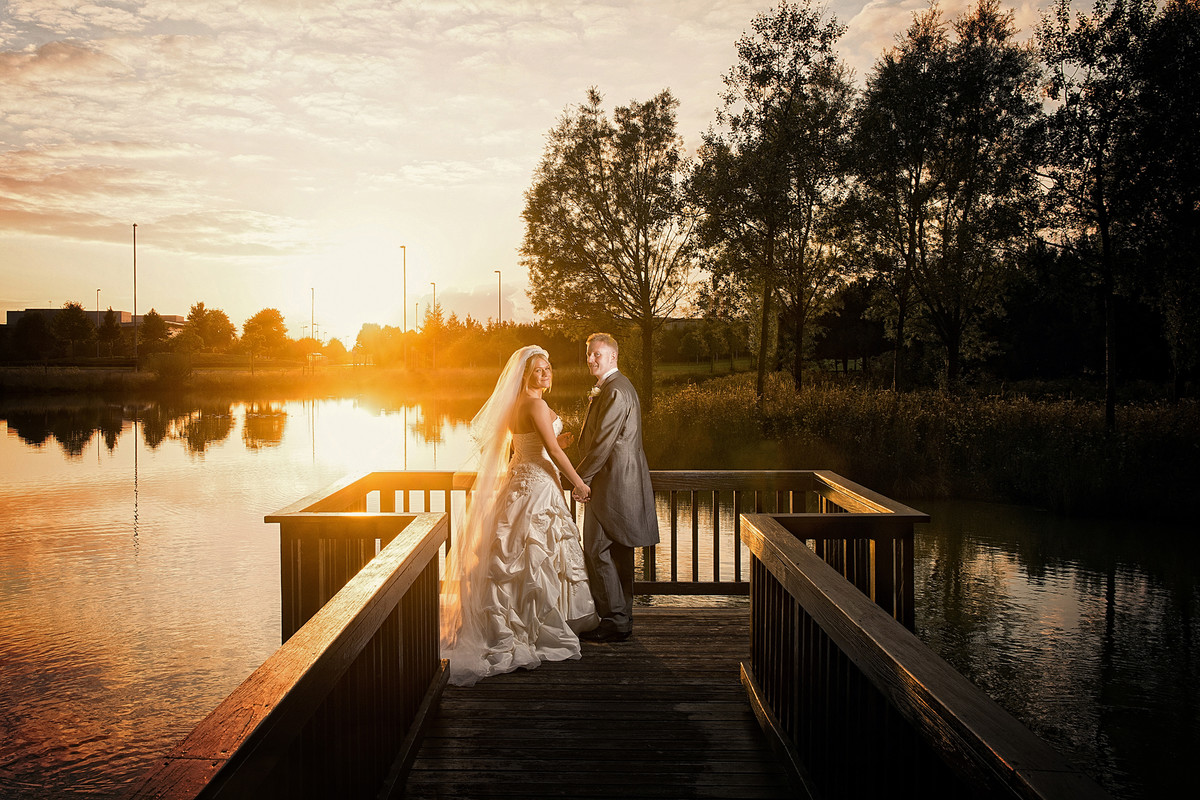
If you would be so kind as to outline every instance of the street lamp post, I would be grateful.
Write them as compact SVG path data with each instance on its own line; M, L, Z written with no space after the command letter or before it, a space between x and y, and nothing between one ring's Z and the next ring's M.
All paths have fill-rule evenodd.
M136 237L137 223L132 224L133 232L133 330L134 362L135 372L138 372L138 352L137 329L136 281Z
M99 304L100 288L96 288L96 316L95 321L97 332L97 348L96 353L98 359L100 356L100 342L99 331L100 327Z
M436 326L431 338L432 352L432 368L436 371L437 345L437 340L438 330ZM436 300L436 282L430 282L433 289L433 296L431 308L432 313L437 314L438 308Z
M502 323L502 295L501 270L494 270L495 274L497 274L498 288L498 295L497 302L498 306L497 319L497 327Z
M407 286L406 255L406 245L400 245L402 252L403 261L402 274L402 303L403 325L402 332L407 332L407 307L406 290ZM414 317L414 324L416 324L416 320Z

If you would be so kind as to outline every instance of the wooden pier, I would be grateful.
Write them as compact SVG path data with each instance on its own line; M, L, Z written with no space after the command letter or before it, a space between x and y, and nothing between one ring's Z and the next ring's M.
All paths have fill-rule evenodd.
M772 797L872 798L882 796L1035 798L1042 800L1106 797L1105 793L914 637L913 526L926 516L827 471L652 472L664 541L638 551L636 594L653 596L653 608L637 607L633 639L615 644L585 644L582 659L489 678L468 689L446 687L447 664L438 657L438 578L441 559L475 476L467 473L378 472L342 482L265 518L280 527L283 646L147 774L132 797L183 798Z
M582 658L488 678L469 688L448 687L409 773L404 796L413 800L460 798L702 798L794 798L786 773L759 726L739 679L739 665L749 658L749 609L635 609L635 637L618 644L584 643Z

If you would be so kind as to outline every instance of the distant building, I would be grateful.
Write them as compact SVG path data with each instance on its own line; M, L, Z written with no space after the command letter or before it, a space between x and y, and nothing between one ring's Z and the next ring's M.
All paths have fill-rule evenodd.
M44 317L48 324L62 308L28 308L23 310L7 310L6 315L6 326L14 326L24 315L38 315ZM160 316L166 324L169 335L173 336L183 328L186 322L186 317L178 315L164 315ZM114 314L121 328L134 328L134 317L130 312L114 310ZM98 329L103 322L108 310L97 311L85 309L86 314ZM143 325L145 315L137 315L137 323L139 327Z

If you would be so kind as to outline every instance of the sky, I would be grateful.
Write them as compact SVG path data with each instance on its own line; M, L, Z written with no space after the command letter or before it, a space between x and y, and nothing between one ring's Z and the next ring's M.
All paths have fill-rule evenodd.
M435 296L447 314L531 322L527 274L519 265L524 194L543 153L547 133L568 107L581 103L592 85L601 90L608 110L670 89L679 101L678 131L692 153L719 106L722 78L736 62L735 43L756 16L777 4L760 0L0 0L0 311L83 303L132 311L135 252L138 312L183 315L198 301L225 311L236 326L266 306L282 311L292 338L315 332L351 347L363 322L410 327ZM832 1L826 9L849 27L838 48L860 82L926 0ZM1026 39L1047 0L1005 2ZM942 0L948 18L965 11L969 0Z

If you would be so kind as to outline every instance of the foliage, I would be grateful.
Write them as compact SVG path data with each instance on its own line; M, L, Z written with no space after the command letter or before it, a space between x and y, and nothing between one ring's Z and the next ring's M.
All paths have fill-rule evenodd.
M959 380L963 353L988 315L999 314L1006 282L1016 260L1015 244L1030 237L1037 220L1038 183L1032 165L1031 132L1037 113L1037 69L1032 52L1015 44L1011 13L1001 14L997 0L984 0L954 23L952 40L936 6L918 16L897 48L877 63L858 111L859 192L852 207L862 214L860 255L892 290L899 345L915 292L927 324L945 349L947 383Z
M121 337L121 328L116 314L110 306L107 310L97 333L100 340L107 347L109 356L111 355L114 347Z
M169 336L168 328L165 321L153 307L150 312L143 316L141 324L138 329L138 342L144 353L153 353L160 352L166 349Z
M287 330L281 313L276 308L266 308L247 319L243 326L242 342L252 355L272 355L282 349L287 342Z
M804 361L806 326L840 280L843 263L832 230L833 212L848 188L844 163L849 137L848 119L853 93L848 69L838 59L833 47L846 28L834 18L823 20L824 11L805 0L800 6L784 2L775 10L754 17L752 31L737 42L739 61L725 77L724 108L718 113L718 126L707 133L691 186L704 213L703 240L716 255L714 266L718 273L761 288L759 387L766 367L773 302L780 301L793 342L792 378L800 385Z
M642 373L639 389L644 407L653 407L653 336L663 317L672 313L684 290L686 277L693 265L692 225L684 206L683 181L686 167L682 142L676 131L676 99L666 90L650 100L616 108L610 121L602 107L602 95L593 87L583 105L568 109L549 134L547 146L524 200L525 235L521 250L522 262L529 270L533 308L552 319L587 320L589 328L613 329L615 321L628 320L640 329Z
M45 317L40 314L25 314L17 321L13 335L14 343L16 350L20 355L28 358L41 359L47 358L52 353L55 343L55 337Z
M201 343L201 349L211 352L224 352L236 341L236 330L225 311L218 309L207 309L204 302L197 302L190 308L183 331L195 333Z
M50 325L50 329L55 337L69 345L73 356L76 343L83 343L92 340L96 334L96 326L83 308L79 302L67 302L55 315Z
M892 496L907 498L951 496L1025 503L1073 513L1104 514L1127 512L1121 505L1128 496L1158 497L1155 513L1184 515L1188 490L1200 477L1200 404L1195 402L1131 404L1120 408L1120 434L1106 431L1102 403L1066 398L1033 399L1024 395L955 394L928 390L903 393L859 387L845 382L813 384L798 392L787 375L772 374L761 406L756 408L751 375L741 374L661 391L659 407L646 422L646 448L652 469L695 468L699 463L750 469L830 469Z

